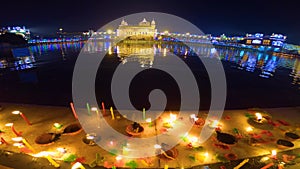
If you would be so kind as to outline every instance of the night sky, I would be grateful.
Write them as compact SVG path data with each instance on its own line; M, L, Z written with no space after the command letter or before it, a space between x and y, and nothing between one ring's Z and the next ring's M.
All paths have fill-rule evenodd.
M44 0L28 0L20 1L16 0L2 2L0 9L0 26L25 26L31 29L32 32L36 34L49 35L54 34L60 26L67 32L85 31L91 28L95 30L99 28L110 21L129 14L140 12L162 12L176 15L185 19L196 25L205 33L210 33L214 35L219 35L223 33L227 35L244 35L247 33L254 33L258 32L266 34L277 33L281 33L288 36L288 42L298 44L300 44L300 12L299 14L300 3L295 0L285 1L254 0L250 1L244 0L237 1L223 0L216 1L210 0L197 0L193 1L187 0L162 0L158 1L144 0L108 0L104 1L96 0L92 1L84 0Z

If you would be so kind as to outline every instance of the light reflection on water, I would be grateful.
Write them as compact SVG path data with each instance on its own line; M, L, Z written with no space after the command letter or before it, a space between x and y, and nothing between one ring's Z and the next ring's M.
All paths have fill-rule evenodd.
M293 78L290 83L294 85L300 85L300 63L299 58L292 57L288 55L278 56L278 54L266 53L262 53L254 51L249 51L238 49L226 48L212 48L208 46L194 45L190 45L190 48L181 45L171 44L144 44L120 45L113 47L110 42L98 41L86 44L83 52L95 53L100 52L104 52L110 55L116 53L120 61L124 64L128 62L136 61L140 63L141 67L151 67L155 62L155 57L166 57L168 52L173 52L174 54L182 56L187 59L193 55L193 52L198 54L199 56L211 58L218 58L225 62L229 62L233 64L230 68L250 72L259 72L258 76L262 78L271 78L277 75L276 71L279 69L287 69L290 73L287 75ZM31 46L29 48L32 53L33 57L25 57L13 63L10 63L4 59L0 59L0 68L3 69L9 67L13 64L15 66L10 70L21 70L33 68L35 66L41 66L45 63L49 63L57 61L64 61L68 58L76 58L78 54L84 45L84 42L76 42L74 43L63 43L43 44Z

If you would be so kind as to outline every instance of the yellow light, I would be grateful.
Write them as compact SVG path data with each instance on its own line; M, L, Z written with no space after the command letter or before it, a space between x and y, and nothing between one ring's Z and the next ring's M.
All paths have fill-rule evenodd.
M165 29L164 34L168 34L169 32L170 31L166 30Z
M108 29L107 32L109 34L113 33L112 32L112 30Z
M58 123L54 123L53 125L56 129L60 129L62 126L62 125Z
M249 126L249 127L246 128L247 133L248 132L252 132L253 130L253 128Z
M189 31L188 33L187 31L186 35L190 35Z
M23 140L23 138L21 137L15 137L11 139L14 140L12 141L19 142Z
M198 138L196 137L190 137L189 139L191 143L195 143L198 142Z
M269 160L270 158L267 156L263 157L262 157L260 161L261 162L265 162Z
M167 50L165 47L163 51L163 56L166 56Z
M108 53L110 56L112 53L112 48L113 47L109 46Z
M18 110L14 110L16 111L12 111L12 114L20 114L20 111Z

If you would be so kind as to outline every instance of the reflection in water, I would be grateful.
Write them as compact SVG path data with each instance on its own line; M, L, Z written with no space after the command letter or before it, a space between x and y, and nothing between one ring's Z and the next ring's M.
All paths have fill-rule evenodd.
M281 68L291 70L290 74L293 78L291 83L299 86L299 76L300 66L299 59L287 56L282 57L271 53L262 53L255 51L230 48L214 48L210 46L202 45L190 45L190 47L174 44L153 44L145 43L141 44L137 43L133 44L120 44L115 47L113 47L112 43L108 41L95 41L84 44L84 42L70 43L47 44L31 46L30 48L35 57L36 57L40 60L50 52L59 52L63 60L65 60L67 55L72 52L77 52L78 54L84 45L85 45L82 51L90 53L105 52L109 55L116 53L122 63L131 62L131 61L138 62L143 67L150 67L154 64L155 57L168 57L168 51L187 59L195 53L201 57L214 58L218 58L225 62L233 63L237 69L249 72L258 72L259 77L266 78L270 78L276 76L275 69ZM0 68L6 65L5 61L0 61Z
M22 70L29 69L34 67L34 63L36 62L34 57L32 56L26 56L22 57L14 58L10 60L4 59L4 58L0 60L0 69L4 69L8 68L12 71L17 70Z
M143 44L126 44L122 43L117 46L117 52L118 56L124 65L127 62L133 62L131 61L139 62L142 68L143 67L152 67L153 61L154 61L155 49L154 51L155 48L153 44L147 44L149 43Z
M294 61L294 66L290 75L291 77L292 75L293 79L292 84L296 85L300 85L300 63L299 59L296 59L295 63Z
M37 44L33 46L30 46L29 48L35 57L46 57L47 55L48 54L54 52L59 52L61 57L62 57L62 60L66 60L66 56L70 53L77 52L78 54L82 48L84 44L85 43L80 41L80 42L73 43L75 42L65 43L57 43L41 44ZM49 60L52 60L54 58L49 58ZM42 58L41 60L43 60Z

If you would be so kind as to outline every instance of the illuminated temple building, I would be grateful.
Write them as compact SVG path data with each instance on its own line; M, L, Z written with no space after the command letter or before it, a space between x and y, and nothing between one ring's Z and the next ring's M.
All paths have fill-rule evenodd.
M151 21L151 23L149 22L144 18L138 25L130 25L123 19L116 32L117 32L117 37L123 39L128 37L129 39L140 40L149 40L154 39L157 33L156 24L154 20Z

